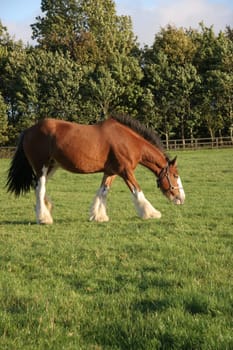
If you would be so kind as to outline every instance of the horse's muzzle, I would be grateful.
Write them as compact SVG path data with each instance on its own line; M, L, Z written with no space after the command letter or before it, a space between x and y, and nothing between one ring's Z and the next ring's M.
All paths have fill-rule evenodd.
M173 203L176 205L183 205L185 200L184 198L178 197L180 198L176 197L173 199Z
M179 192L180 193L173 197L173 203L177 205L181 205L184 204L185 200L185 194L182 184L180 177L179 177L177 182L178 184Z

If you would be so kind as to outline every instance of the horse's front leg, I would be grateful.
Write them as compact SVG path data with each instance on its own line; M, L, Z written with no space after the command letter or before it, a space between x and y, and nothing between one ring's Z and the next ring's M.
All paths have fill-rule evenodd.
M53 220L50 212L51 210L51 204L48 200L46 196L46 178L48 170L48 168L44 167L43 166L42 173L39 177L38 182L36 189L36 211L37 223L40 224L52 224Z
M152 205L146 198L135 178L134 174L131 172L126 172L123 177L124 180L132 193L133 197L133 201L137 212L139 216L143 219L157 218L157 219L161 218L161 213L152 206Z
M51 201L47 195L45 195L44 201L46 206L50 213L52 212L53 206L52 202Z
M109 176L105 174L104 175L101 184L101 185L93 201L90 212L90 221L104 222L109 221L109 218L106 211L106 201L108 192L113 181L116 176L117 175Z

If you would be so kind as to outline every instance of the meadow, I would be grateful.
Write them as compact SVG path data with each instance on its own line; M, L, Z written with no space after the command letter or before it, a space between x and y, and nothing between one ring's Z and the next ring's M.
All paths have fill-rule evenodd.
M111 220L107 223L88 222L89 207L101 181L101 174L87 175L74 175L61 170L57 172L47 185L48 192L54 203L54 224L50 226L35 225L34 192L18 199L6 193L4 187L9 160L0 160L0 350L62 350L139 350L176 349L227 350L233 349L233 202L233 149L182 152L178 153L178 164L186 195L186 203L182 206L175 206L167 201L156 187L154 176L144 168L137 168L137 178L148 199L162 214L162 219L143 221L136 216L130 193L121 179L116 180L108 196L108 213Z

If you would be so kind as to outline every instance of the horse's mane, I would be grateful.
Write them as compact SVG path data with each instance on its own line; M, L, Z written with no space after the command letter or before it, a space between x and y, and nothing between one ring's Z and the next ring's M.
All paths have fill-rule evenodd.
M118 114L111 116L111 118L124 125L130 128L141 136L155 146L167 156L164 149L162 142L159 136L153 129L149 128L146 127L137 120L127 115L116 115Z

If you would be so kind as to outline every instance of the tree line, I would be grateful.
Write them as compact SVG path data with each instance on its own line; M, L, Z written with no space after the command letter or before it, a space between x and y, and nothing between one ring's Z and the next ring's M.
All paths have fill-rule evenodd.
M170 24L155 34L153 44L149 46L140 47L134 34L130 17L117 15L114 0L41 0L42 15L35 18L35 23L31 24L32 38L37 40L34 46L17 41L9 35L6 27L0 21L0 145L14 144L20 131L42 118L51 117L82 123L94 123L106 118L113 113L126 113L157 130L164 139L177 138L212 137L232 134L233 122L233 29L229 26L216 34L213 27L207 27L201 22L198 29L186 28L178 28Z

